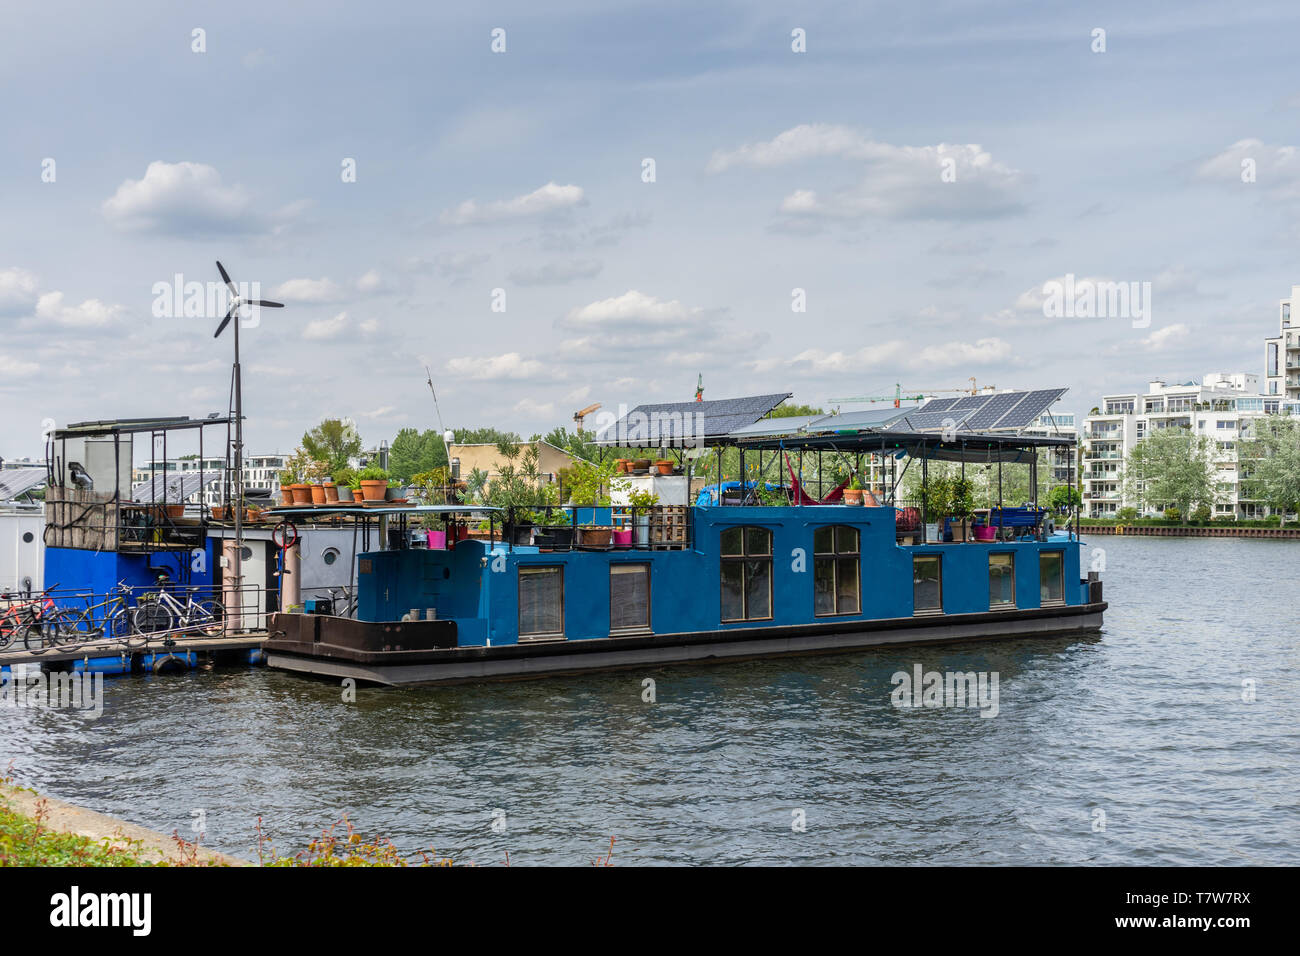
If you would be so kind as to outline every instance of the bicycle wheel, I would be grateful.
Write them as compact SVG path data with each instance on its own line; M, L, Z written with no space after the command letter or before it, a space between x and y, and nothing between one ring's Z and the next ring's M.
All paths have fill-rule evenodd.
M218 630L222 628L225 617L224 607L220 602L213 600L196 601L189 609L187 625L204 630Z
M133 624L129 610L125 607L118 607L109 614L105 622L105 635L115 639L122 639L127 637L132 633Z
M153 633L169 630L174 627L174 616L170 610L157 602L147 602L137 606L133 616L133 622L137 631L144 633Z

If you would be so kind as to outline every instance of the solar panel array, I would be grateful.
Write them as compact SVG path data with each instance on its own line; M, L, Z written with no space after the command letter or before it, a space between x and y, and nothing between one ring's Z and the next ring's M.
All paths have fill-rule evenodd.
M687 443L701 439L722 438L739 428L755 423L792 394L782 393L731 399L654 404L638 406L598 434L596 443L626 446L656 446Z
M1064 388L1055 388L1021 392L988 393L956 399L933 400L894 424L899 428L917 431L939 430L954 428L960 431L977 432L1024 428L1031 424L1068 390Z
M46 479L47 473L45 467L23 467L0 470L0 501L12 500L43 483Z
M133 485L131 495L133 502L154 503L162 501L177 503L183 502L208 485L216 481L221 477L221 473L214 471L164 475L156 475L150 480Z

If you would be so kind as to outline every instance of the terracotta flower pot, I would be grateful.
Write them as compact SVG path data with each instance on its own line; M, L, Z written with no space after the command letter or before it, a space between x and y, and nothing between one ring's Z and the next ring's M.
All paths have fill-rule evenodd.
M328 482L323 485L324 493L325 503L336 503L340 500L339 489L333 482Z
M579 529L581 545L595 547L607 547L611 544L612 532L612 528L586 528Z
M309 486L310 489L311 503L315 505L322 505L326 503L326 495L325 486L318 484L313 484Z
M294 501L292 490L291 491L292 486L282 486L280 490L281 496L281 502L282 506L289 506L293 505Z
M293 504L296 506L312 505L312 500L310 486L304 483L297 483L289 486L292 494Z
M219 521L224 520L226 510L224 506L212 506L210 509L212 519Z
M670 460L656 460L654 464L656 472L661 475L669 476L673 474L674 463Z
M379 480L363 480L360 482L362 494L365 501L381 501L385 500L388 486L387 480L381 479Z
M185 508L184 504L166 504L165 509L166 518L177 519L183 517Z
M844 503L851 506L861 506L863 503L863 490L859 489L845 489L843 493Z

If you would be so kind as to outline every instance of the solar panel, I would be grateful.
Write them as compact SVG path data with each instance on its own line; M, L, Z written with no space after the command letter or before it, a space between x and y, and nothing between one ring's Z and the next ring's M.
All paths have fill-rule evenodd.
M1032 391L1023 396L1022 400L1012 408L993 426L999 429L1027 427L1034 422L1069 389L1058 388Z
M946 399L929 402L897 423L899 429L911 429L917 431L929 431L946 429L954 426L964 432L983 432L992 430L1017 429L1026 427L1035 421L1066 392L1065 387L1021 392L986 393L957 399Z
M208 471L165 475L156 475L150 480L133 485L131 495L132 500L137 502L152 503L166 501L178 503L186 500L208 485L218 480L222 476L220 471Z
M990 396L983 406L976 411L965 424L969 430L980 430L993 427L996 422L1024 399L1023 393L1002 393Z
M925 412L934 412L948 410L960 400L956 398L946 398L944 399L935 399L928 402L918 410Z
M0 501L12 500L41 484L46 480L47 474L45 467L21 467L0 470Z
M728 399L639 405L596 436L597 444L629 446L649 446L690 443L701 439L722 438L739 428L752 425L790 396L790 392Z

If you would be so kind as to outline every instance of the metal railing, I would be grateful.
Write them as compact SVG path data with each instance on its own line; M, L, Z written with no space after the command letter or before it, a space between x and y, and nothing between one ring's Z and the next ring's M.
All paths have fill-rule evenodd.
M55 648L69 650L85 645L105 643L127 649L144 648L155 642L165 643L180 638L215 638L264 629L267 614L278 607L278 591L255 585L185 585L168 581L150 585L119 584L106 593L54 585L39 591L0 592L0 652L25 650L38 654Z
M524 508L507 508L502 527L503 542L510 548L517 546L534 546L553 551L588 550L683 550L691 547L690 506L653 506L640 508L629 506L540 505ZM608 523L595 521L597 515L603 516L606 511L611 516Z

